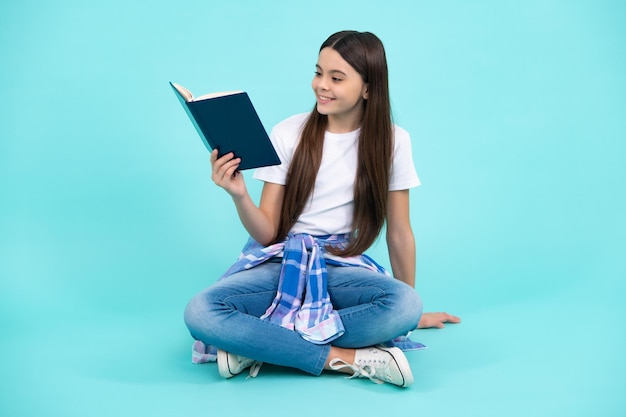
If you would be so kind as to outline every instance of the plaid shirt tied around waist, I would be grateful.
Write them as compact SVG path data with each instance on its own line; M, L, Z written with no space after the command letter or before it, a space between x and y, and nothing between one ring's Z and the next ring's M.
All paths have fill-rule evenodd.
M327 290L327 273L326 264L342 266L360 266L390 276L386 270L367 255L363 255L347 258L339 258L327 253L325 249L327 245L342 246L347 243L348 235L333 235L317 237L306 234L290 234L285 241L264 247L254 240L250 239L244 248L237 262L223 275L222 279L237 272L252 268L276 256L282 256L282 263L277 294L269 308L261 318L298 332L304 339L317 344L326 344L344 334L344 328L338 313L334 310Z

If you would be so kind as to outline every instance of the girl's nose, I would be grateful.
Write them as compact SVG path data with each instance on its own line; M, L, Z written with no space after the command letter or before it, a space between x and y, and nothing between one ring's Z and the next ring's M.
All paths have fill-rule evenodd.
M328 83L326 77L321 77L318 83L318 88L320 88L322 90L328 90Z

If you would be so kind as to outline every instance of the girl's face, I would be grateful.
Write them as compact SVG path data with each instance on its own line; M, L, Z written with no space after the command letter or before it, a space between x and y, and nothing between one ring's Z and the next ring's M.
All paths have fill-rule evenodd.
M367 99L367 84L363 82L361 75L341 57L340 53L329 47L320 50L315 75L311 84L317 100L317 111L321 114L327 115L329 124L328 128L336 133L340 133L354 130L359 127L363 110L363 100Z

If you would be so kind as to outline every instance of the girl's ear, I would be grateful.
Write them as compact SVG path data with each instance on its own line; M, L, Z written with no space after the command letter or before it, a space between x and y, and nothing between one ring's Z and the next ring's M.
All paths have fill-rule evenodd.
M367 100L369 96L368 88L368 84L365 84L363 87L362 94L362 98L365 100Z

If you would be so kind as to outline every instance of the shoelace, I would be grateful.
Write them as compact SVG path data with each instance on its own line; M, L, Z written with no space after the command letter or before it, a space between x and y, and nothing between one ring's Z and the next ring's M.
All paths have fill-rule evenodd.
M373 382L380 384L384 383L384 381L376 377L377 371L376 367L366 364L350 364L337 357L329 362L329 367L333 370L340 370L346 368L352 369L353 375L346 378L351 379L357 377L362 377L370 379Z
M250 369L249 374L246 378L246 379L251 378L255 378L258 374L263 363L263 362L258 361L254 361L251 366Z

